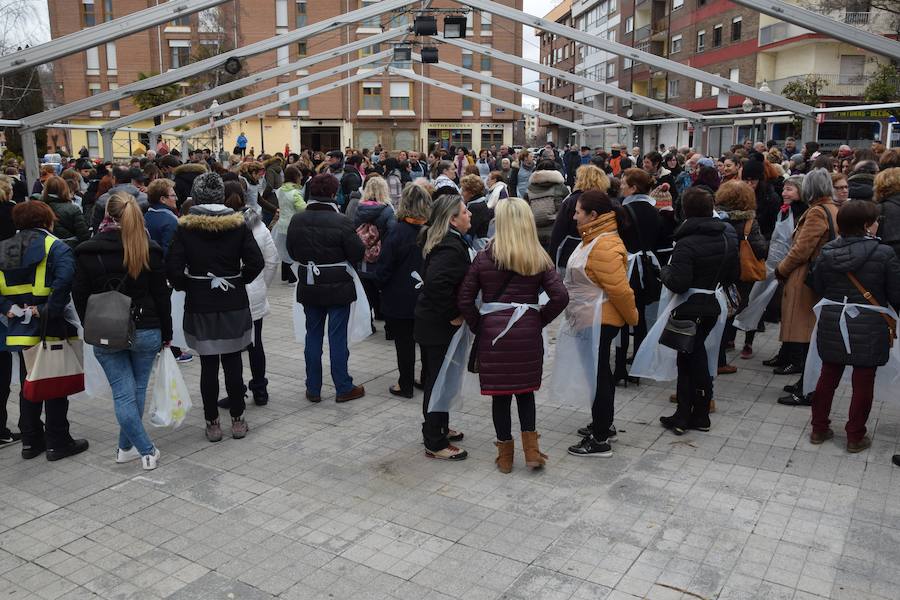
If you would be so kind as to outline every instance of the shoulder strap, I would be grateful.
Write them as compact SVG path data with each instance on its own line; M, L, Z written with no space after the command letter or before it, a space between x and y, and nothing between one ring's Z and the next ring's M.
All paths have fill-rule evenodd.
M728 259L728 255L729 245L727 236L723 230L722 235L724 246L723 259L719 266L717 270L716 277L714 282L714 286L718 286L721 274Z
M879 307L881 306L875 297L866 289L852 272L847 272L847 276L856 288L862 295L867 302L874 306ZM896 323L891 317L884 313L879 313L887 324L892 341L896 333Z
M748 239L752 229L753 219L747 219L745 223L744 230L744 240Z
M835 240L836 236L835 228L833 218L829 210L823 206L822 207L825 214L826 218L828 222L829 234L829 241Z

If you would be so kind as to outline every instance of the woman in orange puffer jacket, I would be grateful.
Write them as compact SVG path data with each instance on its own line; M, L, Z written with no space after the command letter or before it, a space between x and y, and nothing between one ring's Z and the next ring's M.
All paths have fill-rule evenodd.
M613 424L615 386L610 364L611 343L619 334L623 325L637 325L639 317L633 292L627 276L627 251L617 229L627 224L627 217L620 204L601 191L591 190L583 193L578 199L574 217L583 242L570 258L569 267L578 269L579 251L588 251L587 257L583 257L583 272L592 283L603 290L606 297L602 305L597 385L592 407L592 423L578 432L583 438L580 443L569 448L569 453L576 456L595 456L608 457L612 455L610 442L616 440L616 431Z

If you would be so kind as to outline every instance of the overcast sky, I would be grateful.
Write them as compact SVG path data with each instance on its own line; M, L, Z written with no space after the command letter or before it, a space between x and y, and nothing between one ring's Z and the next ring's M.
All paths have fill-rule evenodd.
M49 18L47 12L47 0L24 0L32 8L37 18L34 28L30 32L26 32L30 43L49 40ZM534 36L533 27L523 26L523 57L539 62L539 45L538 38ZM560 0L523 0L523 7L525 12L537 16L543 16L558 4ZM539 89L538 73L534 71L523 69L522 79L523 84L530 88ZM22 0L0 0L0 12L6 7L16 4ZM537 99L523 95L522 102L524 106L537 105ZM14 32L6 31L1 34L6 37L15 36Z

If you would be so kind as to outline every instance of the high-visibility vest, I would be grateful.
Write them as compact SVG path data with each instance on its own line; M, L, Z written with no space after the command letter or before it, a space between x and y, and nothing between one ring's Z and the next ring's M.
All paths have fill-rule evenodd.
M52 245L59 239L48 233L44 240L44 256L35 269L35 274L33 282L8 286L4 272L0 270L0 295L16 304L30 304L33 302L16 302L17 297L27 296L35 298L48 298L53 290L48 286L47 275L47 263ZM7 346L32 346L40 342L40 335L7 335L6 342ZM54 341L58 339L47 336L47 340ZM12 331L12 322L8 330Z

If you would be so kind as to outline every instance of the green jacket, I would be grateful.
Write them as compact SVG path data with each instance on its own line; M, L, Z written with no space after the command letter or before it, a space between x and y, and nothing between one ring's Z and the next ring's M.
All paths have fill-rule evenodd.
M49 194L46 201L58 219L53 228L53 234L58 238L73 248L80 243L90 238L90 231L80 208L72 202L60 200L57 196Z

